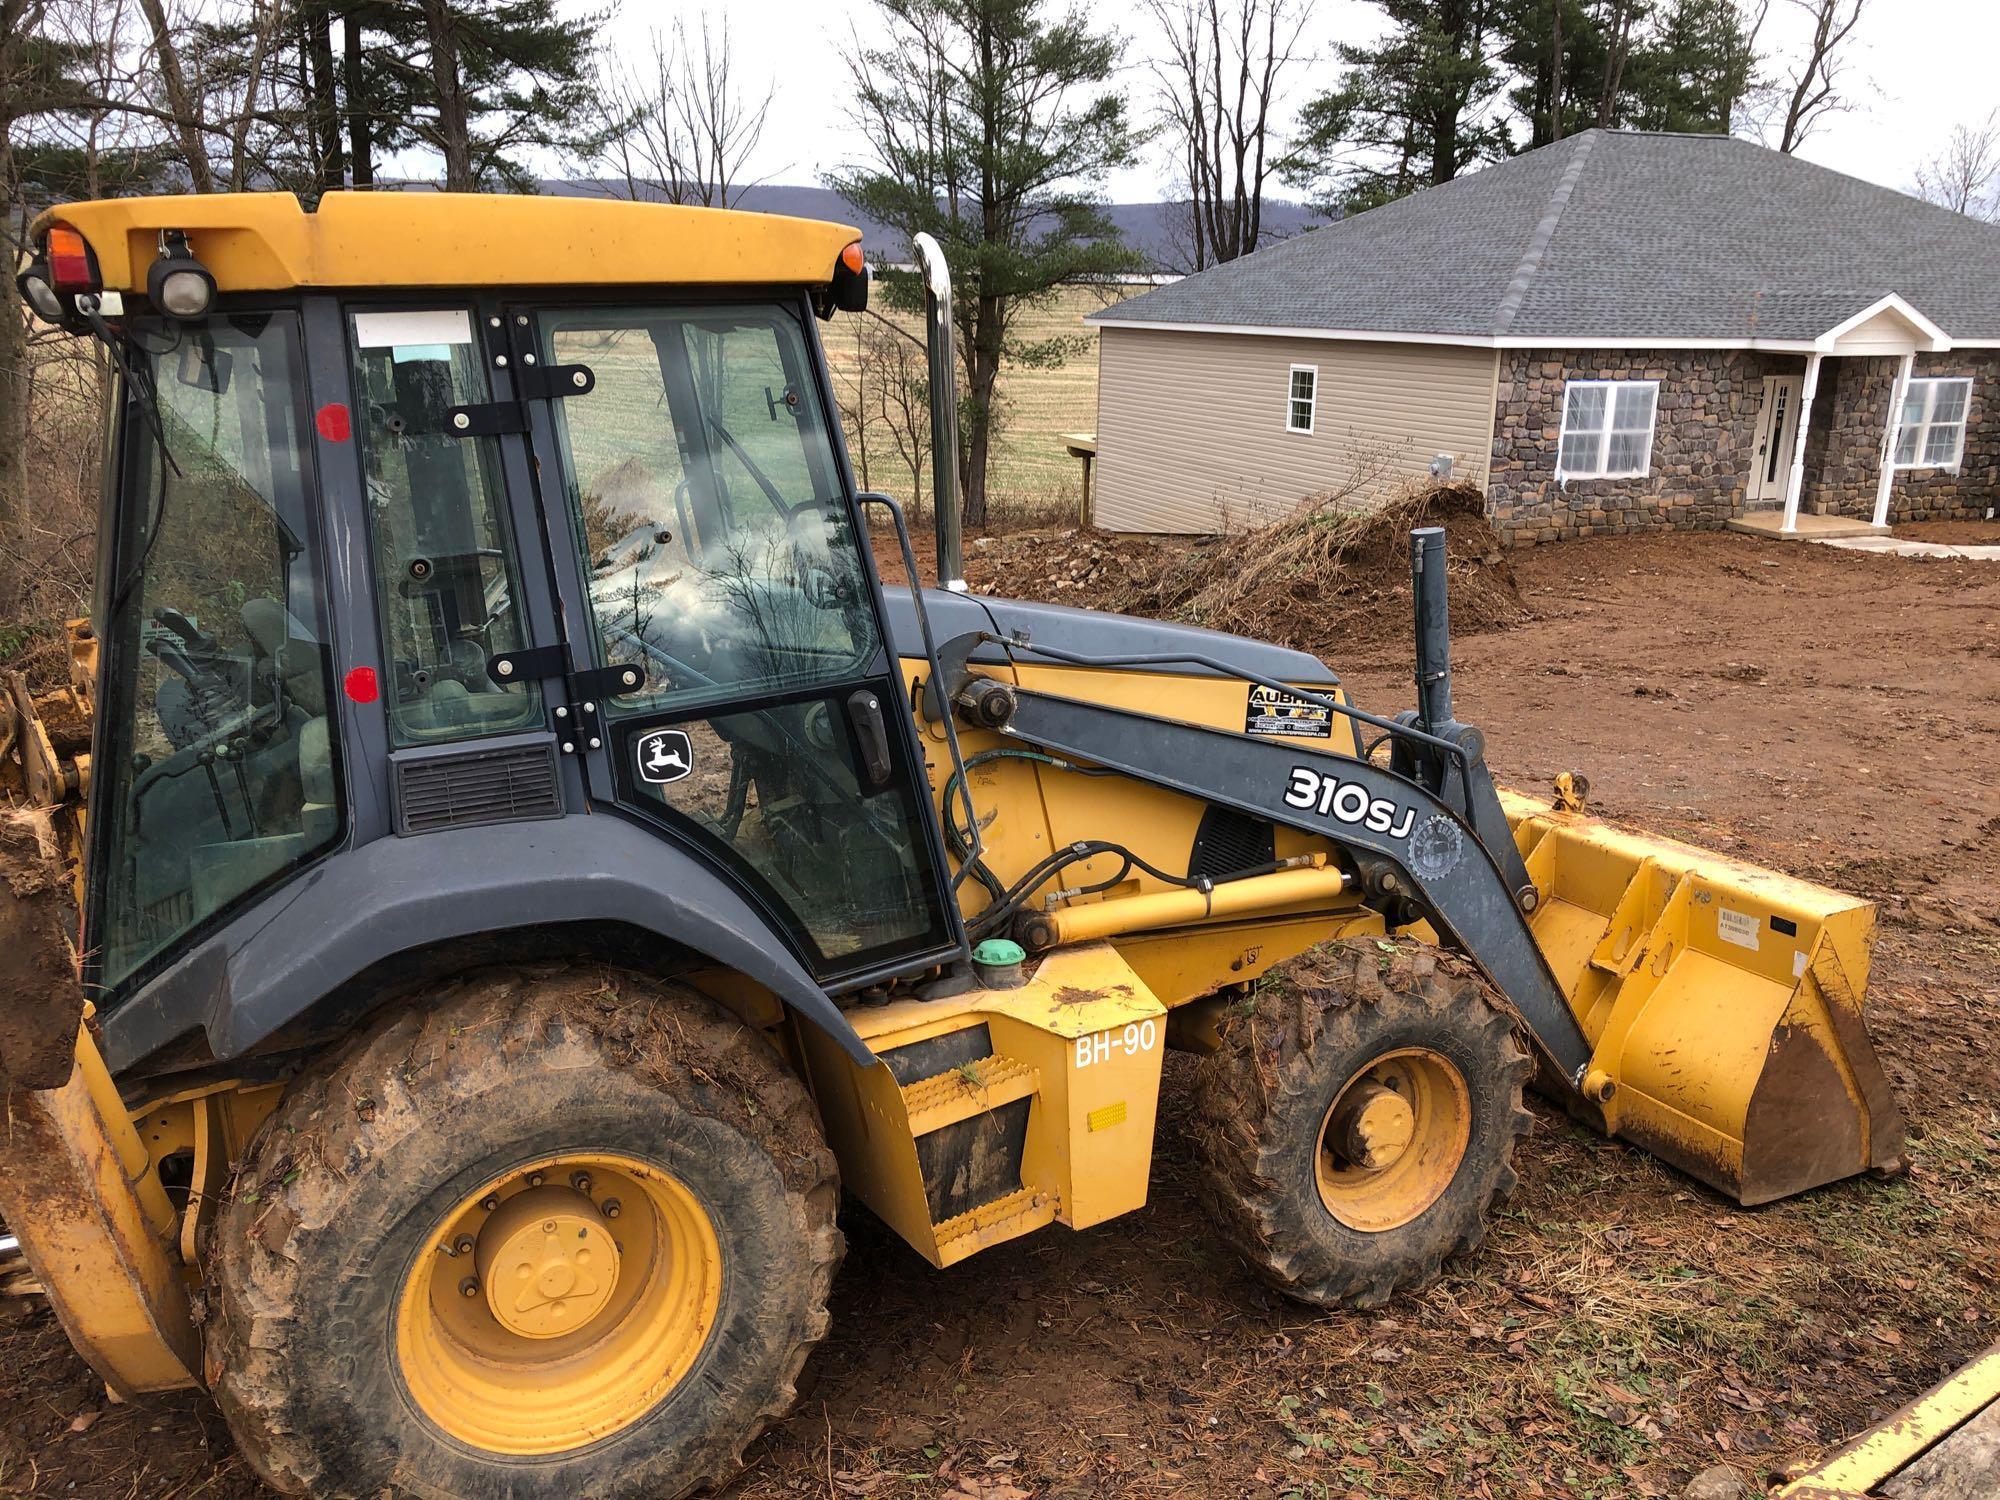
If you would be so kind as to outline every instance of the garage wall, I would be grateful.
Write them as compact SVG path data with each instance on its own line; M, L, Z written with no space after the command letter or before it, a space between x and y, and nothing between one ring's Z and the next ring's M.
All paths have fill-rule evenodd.
M1362 497L1426 474L1435 454L1453 455L1454 477L1484 487L1491 449L1497 359L1492 349L1135 329L1100 324L1095 522L1110 531L1203 533L1266 524L1310 497L1354 487ZM1318 404L1312 434L1285 431L1291 365L1318 366Z

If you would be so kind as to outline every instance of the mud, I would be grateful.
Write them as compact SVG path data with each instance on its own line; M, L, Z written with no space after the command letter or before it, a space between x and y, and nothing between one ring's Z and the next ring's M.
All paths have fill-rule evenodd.
M74 917L49 815L38 810L0 809L0 1090L57 1088L68 1079L84 1002L67 933L74 930Z

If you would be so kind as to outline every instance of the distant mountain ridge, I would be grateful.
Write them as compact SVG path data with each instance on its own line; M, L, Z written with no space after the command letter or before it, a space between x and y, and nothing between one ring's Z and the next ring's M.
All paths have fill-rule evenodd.
M860 214L834 190L817 186L766 184L743 189L734 206L751 211L854 224L862 230L864 246L883 248L898 258L907 251L898 234ZM1176 263L1168 215L1178 206L1164 202L1109 204L1105 210L1126 244L1138 250L1157 273L1185 269ZM1267 239L1289 238L1321 223L1305 205L1284 201L1266 200L1263 211ZM545 180L539 185L544 193L559 196L614 196L613 184L603 180ZM616 186L615 196L625 196L622 182Z

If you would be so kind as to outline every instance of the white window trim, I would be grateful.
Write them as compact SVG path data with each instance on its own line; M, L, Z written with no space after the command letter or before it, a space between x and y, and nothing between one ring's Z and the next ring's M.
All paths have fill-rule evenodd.
M1921 385L1927 387L1923 418L1915 424L1905 424L1902 419L1902 408L1908 393L1896 404L1896 430L1890 451L1894 470L1934 469L1956 473L1962 465L1966 433L1971 413L1972 376L1912 376L1907 384L1911 388ZM1946 384L1958 384L1966 387L1966 398L1957 427L1957 443L1948 462L1926 461L1923 456L1927 448L1935 410L1938 388ZM1908 462L1894 461L1894 454L1901 444L1902 436L1913 425L1918 434L1913 448L1914 458Z
M1565 381L1560 395L1561 423L1558 437L1556 478L1558 483L1572 479L1621 478L1643 478L1650 475L1652 454L1657 427L1659 405L1658 394L1660 381L1654 380L1570 379ZM1650 387L1654 392L1644 446L1645 464L1639 469L1614 471L1598 468L1586 471L1569 470L1562 467L1562 454L1568 434L1568 394L1572 387ZM1610 435L1614 429L1616 394L1607 398L1605 417L1606 425L1599 449L1599 463L1608 455Z
M1292 364L1288 371L1285 404L1285 431L1291 434L1312 435L1316 424L1318 385L1318 366L1314 364ZM1313 389L1311 398L1307 401L1308 417L1306 425L1302 427L1294 425L1292 415L1295 398L1293 394L1293 377L1302 370L1312 375Z

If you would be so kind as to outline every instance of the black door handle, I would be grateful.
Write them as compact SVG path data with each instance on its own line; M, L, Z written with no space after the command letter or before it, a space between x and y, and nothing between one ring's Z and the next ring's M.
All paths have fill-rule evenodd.
M877 790L888 784L892 771L888 733L879 695L875 690L862 688L847 697L847 709L858 745L866 790Z

